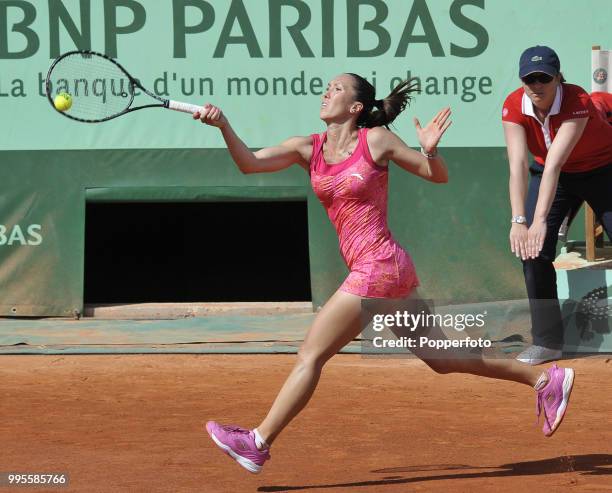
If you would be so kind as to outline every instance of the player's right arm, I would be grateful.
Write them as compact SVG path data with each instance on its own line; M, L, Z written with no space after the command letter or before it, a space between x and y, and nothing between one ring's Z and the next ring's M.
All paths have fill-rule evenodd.
M280 171L296 163L308 171L312 146L312 137L293 137L288 139L276 146L264 148L254 152L250 149L246 145L235 132L220 108L207 103L202 114L198 113L194 114L194 119L199 119L202 123L216 127L220 129L229 151L233 159L241 171L246 174Z

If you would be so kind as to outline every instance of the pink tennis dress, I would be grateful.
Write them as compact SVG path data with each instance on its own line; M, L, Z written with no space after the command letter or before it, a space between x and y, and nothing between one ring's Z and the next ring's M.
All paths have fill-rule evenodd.
M323 155L323 146L327 133L313 134L313 150L310 165L311 184L315 193L325 208L338 234L341 253L350 273L339 289L362 297L375 298L398 298L406 296L419 284L413 262L405 250L393 239L387 223L388 168L376 165L370 154L366 138L368 129L359 129L357 149L349 158L339 164L327 165Z

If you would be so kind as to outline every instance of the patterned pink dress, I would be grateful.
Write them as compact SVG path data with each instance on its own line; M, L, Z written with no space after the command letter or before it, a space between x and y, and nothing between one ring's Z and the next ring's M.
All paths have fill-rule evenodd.
M312 135L313 149L310 165L310 176L313 190L325 208L338 235L341 253L350 273L339 289L362 297L375 298L400 298L408 295L419 283L412 260L405 250L393 239L387 223L388 167L380 167L372 160L366 140L368 129L359 129L359 142L355 151L349 158L339 164L327 165L323 155L323 144L326 138L326 133Z

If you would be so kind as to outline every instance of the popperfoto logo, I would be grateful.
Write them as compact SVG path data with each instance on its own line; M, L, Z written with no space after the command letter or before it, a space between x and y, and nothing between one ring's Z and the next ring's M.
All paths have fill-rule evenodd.
M608 74L606 70L603 68L599 68L594 71L593 75L593 79L595 83L600 84L604 84L606 83L608 78Z

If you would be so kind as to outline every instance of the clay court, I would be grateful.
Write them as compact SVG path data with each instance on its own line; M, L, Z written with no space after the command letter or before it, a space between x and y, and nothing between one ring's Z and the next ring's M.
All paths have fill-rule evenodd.
M612 491L612 430L609 423L612 406L612 360L606 356L563 361L576 369L576 382L566 420L554 436L546 439L535 424L535 395L528 387L462 375L437 376L417 359L373 358L342 354L332 359L309 406L274 444L271 460L259 476L250 475L217 449L202 428L207 418L254 427L293 365L295 355L204 355L4 355L0 385L0 441L2 445L0 471L65 472L70 475L70 488L47 491L216 492L281 491L432 492L515 491L577 492Z

